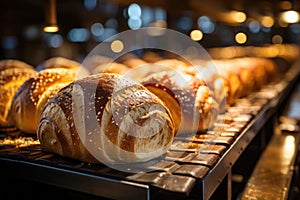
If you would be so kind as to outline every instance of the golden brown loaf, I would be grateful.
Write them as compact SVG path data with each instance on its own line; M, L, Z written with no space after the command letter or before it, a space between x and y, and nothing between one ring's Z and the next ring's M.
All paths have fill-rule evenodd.
M116 62L123 64L130 68L136 68L134 67L144 66L148 64L148 62L146 62L146 61L131 53L126 53L128 54L123 55L116 60Z
M242 95L242 86L243 86L237 74L230 70L226 67L226 63L223 62L225 61L214 61L216 67L223 81L226 91L226 103L229 105L233 105L237 99L241 97Z
M223 106L223 102L225 104L226 95L229 91L229 87L228 82L224 81L224 79L219 73L215 66L215 64L211 61L209 62L197 59L193 59L195 60L191 60L191 63L186 63L182 61L176 61L177 65L175 65L174 69L184 74L190 75L191 76L199 81L203 81L207 85L210 90L210 94L219 105L220 112L225 112L225 106Z
M269 82L278 79L278 75L279 75L277 67L274 61L266 58L252 57L242 57L244 58L239 58L219 60L214 60L215 63L221 75L225 80L225 85L228 81L228 91L229 93L227 98L229 105L232 105L235 101L238 98L246 96L255 91L259 89Z
M124 79L120 75L109 73L99 73L76 81L64 88L47 103L41 117L37 133L39 139L44 149L51 152L64 156L87 162L98 163L96 162L112 163L135 162L146 161L160 156L167 151L170 146L174 136L174 132L173 123L168 109L161 100L141 85L128 79Z
M103 73L103 72L110 73L123 74L127 72L130 68L123 64L121 64L116 62L112 62L110 63L106 63L100 64L92 69L92 74Z
M150 63L152 63L162 60L162 57L157 53L149 51L145 52L142 56L142 59L147 62Z
M35 68L39 71L46 69L55 68L78 69L82 67L80 63L78 62L77 61L62 57L52 57L46 60Z
M0 104L0 127L3 127L14 126L14 125L9 118L10 108L13 97L16 92L23 83L31 77L36 76L37 72L33 67L27 64L22 61L9 59L10 60L4 60L0 61L0 95L1 99Z
M127 66L118 62L112 61L114 60L110 58L105 56L95 55L94 55L87 57L83 62L83 64L82 64L87 71L89 71L90 75L106 72L107 73L112 73L123 74L127 72L127 71L131 68Z
M168 58L170 59L165 59L158 61L154 63L155 65L168 67L179 72L193 77L193 80L204 81L210 90L210 94L213 98L219 105L219 112L225 112L226 107L222 105L225 104L226 95L229 93L229 83L225 81L223 77L219 74L215 66L212 62L206 62L202 60L198 59L191 60L191 64L185 60L181 60L174 58ZM197 63L195 66L192 64Z
M196 132L200 131L204 131L210 128L216 120L219 110L219 106L212 96L209 88L201 80L189 75L178 72L172 71L161 72L152 74L145 78L142 84L152 92L163 100L166 105L170 108L170 111L174 120L176 133L183 134Z
M175 70L177 70L184 71L188 66L187 64L182 61L181 61L177 59L163 59L154 63L155 65L169 67Z
M240 88L241 86L241 91L239 95L239 97L243 97L248 95L255 90L255 83L254 78L250 70L245 67L241 64L240 65L239 59L231 59L231 60L224 61L226 60L221 61L225 64L223 64L224 69L233 73L236 74L239 79L241 83Z
M0 63L0 71L7 69L16 68L20 68L25 69L23 68L30 69L34 69L33 66L30 65L23 61L14 59L4 59L6 60L1 60Z
M51 69L46 69L41 71L35 76L29 79L23 83L14 96L11 107L11 118L16 127L22 131L28 133L36 134L36 131L41 112L46 102L50 98L55 94L63 87L75 80L77 76L78 70L74 70L62 68L55 68Z

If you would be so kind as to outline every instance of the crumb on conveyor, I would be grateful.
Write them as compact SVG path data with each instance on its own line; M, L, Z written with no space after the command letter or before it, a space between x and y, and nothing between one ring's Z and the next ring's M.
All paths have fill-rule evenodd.
M38 140L31 137L18 137L14 138L10 137L6 137L8 138L0 139L0 146L7 145L12 145L16 147L25 147L33 145L37 145L41 143Z

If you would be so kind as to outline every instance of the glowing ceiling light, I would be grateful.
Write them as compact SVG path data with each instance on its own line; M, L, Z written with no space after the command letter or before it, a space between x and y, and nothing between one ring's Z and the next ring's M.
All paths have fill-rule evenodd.
M133 30L137 30L137 29L141 28L142 24L142 20L141 19L137 19L129 18L127 23L128 23L129 28Z
M260 30L260 24L256 21L251 21L249 24L249 30L253 33L258 33Z
M102 24L100 23L94 23L91 27L91 33L95 36L99 37L100 36L104 33L104 28Z
M202 17L199 17L197 21L198 25L198 28L204 33L210 33L214 32L215 28L215 24L214 23L209 17L205 16L200 16Z
M280 7L285 10L289 10L292 9L292 3L289 1L284 1L280 2Z
M244 12L236 11L231 11L230 14L235 21L239 23L242 23L246 21L247 17L245 13Z
M56 0L47 0L46 3L45 17L46 19L45 25L43 30L46 32L57 32L59 29L57 25L57 21L56 4Z
M247 40L247 35L245 33L241 32L240 32L236 34L235 37L235 41L239 44L244 44Z
M128 8L128 13L129 17L135 19L139 19L141 16L142 12L141 8L138 4L134 3L132 4L130 4Z
M59 34L52 34L54 35L50 35L47 39L47 46L52 48L56 48L60 47L63 43L63 39L61 35Z
M88 41L90 37L90 33L88 29L84 28L74 28L70 30L67 34L67 38L72 42L84 42Z
M124 45L122 41L118 40L116 40L112 42L111 45L111 50L115 53L119 53L124 49Z
M59 29L57 25L49 25L47 26L46 26L43 28L44 32L57 32Z
M299 18L299 14L298 12L293 10L288 10L290 11L286 11L282 13L280 18L283 22L288 23L295 23L299 22L300 16Z
M272 42L275 44L282 44L283 40L282 36L278 35L274 35L272 38Z
M195 41L200 41L203 37L203 33L199 30L193 30L190 34L191 39Z
M274 20L272 16L263 16L261 19L261 24L265 27L269 28L273 26L275 21Z

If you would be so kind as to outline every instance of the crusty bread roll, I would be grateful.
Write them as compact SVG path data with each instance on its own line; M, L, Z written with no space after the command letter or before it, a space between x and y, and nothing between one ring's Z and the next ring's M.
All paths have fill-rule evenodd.
M34 69L33 66L23 61L15 59L5 59L0 61L0 71L2 71L6 69L16 68L29 69Z
M182 61L174 58L172 59L163 59L154 63L155 64L161 66L169 67L175 70L185 71L183 70L188 67L188 65Z
M125 73L129 70L130 70L130 68L123 64L115 62L110 62L112 63L106 63L100 64L92 69L92 74L103 73L103 72L108 73L124 74Z
M253 91L258 90L267 82L267 76L266 72L264 68L261 64L260 62L260 58L250 57L244 57L242 58L238 58L234 59L235 63L242 68L246 69L251 73L253 77L254 87Z
M73 69L57 68L50 69L46 69L41 71L35 76L25 81L15 94L12 101L11 107L11 111L10 115L13 122L17 128L26 133L36 134L37 125L43 108L48 99L58 92L60 89L73 81L77 78L78 70Z
M233 105L237 99L241 97L243 92L243 86L241 82L241 81L236 73L228 69L231 69L227 67L226 66L226 62L225 62L222 60L214 60L215 65L224 83L226 94L226 104L229 105Z
M85 69L90 72L91 75L99 73L104 73L102 72L109 73L123 74L125 73L131 68L127 66L118 62L112 61L114 60L108 57L98 55L94 55L86 58L83 63Z
M195 59L191 60L191 63L184 62L180 60L176 59L167 59L166 61L158 62L156 62L163 65L167 65L167 63L171 63L167 66L170 66L175 70L184 74L190 75L191 76L199 81L205 82L205 83L211 91L211 94L214 99L219 105L219 112L225 112L226 107L222 104L226 104L226 96L228 96L229 90L229 83L224 80L224 77L221 76L216 67L214 63L215 62L208 62L203 60L197 59ZM174 61L176 62L172 62L172 60Z
M150 51L146 51L142 56L142 58L145 62L152 63L162 60L162 57L157 53Z
M140 84L124 78L120 75L109 73L100 73L75 81L58 92L59 93L49 100L42 113L37 132L38 139L45 150L64 156L87 162L96 163L100 161L107 164L114 163L122 163L146 161L160 156L167 151L171 144L174 136L174 131L173 122L169 110L160 99Z
M62 57L51 57L40 64L36 67L37 71L40 71L45 69L56 68L76 69L78 69L82 67L80 63L78 62L77 61Z
M210 89L206 86L204 82L192 76L178 72L172 71L165 71L152 74L145 78L142 82L143 85L156 95L161 98L164 102L169 108L175 123L175 128L176 134L186 134L200 131L204 131L212 127L214 122L215 122L219 111L219 105L212 96Z
M122 64L123 64L130 68L133 68L146 65L149 63L132 53L128 53L126 54L125 54L120 57L115 61Z
M230 59L232 60L223 61L225 70L229 71L237 75L241 83L241 91L239 95L239 97L244 97L248 95L255 90L255 83L254 78L250 70L240 65L238 60L236 59Z
M0 104L0 127L13 127L14 125L10 119L9 120L9 115L11 108L11 103L14 95L21 85L27 80L31 77L35 76L38 72L32 66L22 61L9 59L10 60L4 60L0 61L0 95L1 99Z

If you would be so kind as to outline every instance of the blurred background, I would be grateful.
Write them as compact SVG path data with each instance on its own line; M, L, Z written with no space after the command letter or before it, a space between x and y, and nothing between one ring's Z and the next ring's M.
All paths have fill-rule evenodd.
M173 29L188 35L207 49L218 47L239 46L260 46L285 43L300 44L300 29L299 16L300 0L289 1L275 0L173 0L162 0L158 1L142 0L138 1L126 0L48 0L41 1L31 0L2 0L0 4L0 24L1 28L0 35L0 58L14 58L23 60L33 65L37 65L49 57L60 56L76 60L81 62L88 53L98 44L113 35L126 30L133 30L143 27L163 27ZM53 22L58 29L53 32L48 32L43 28Z

